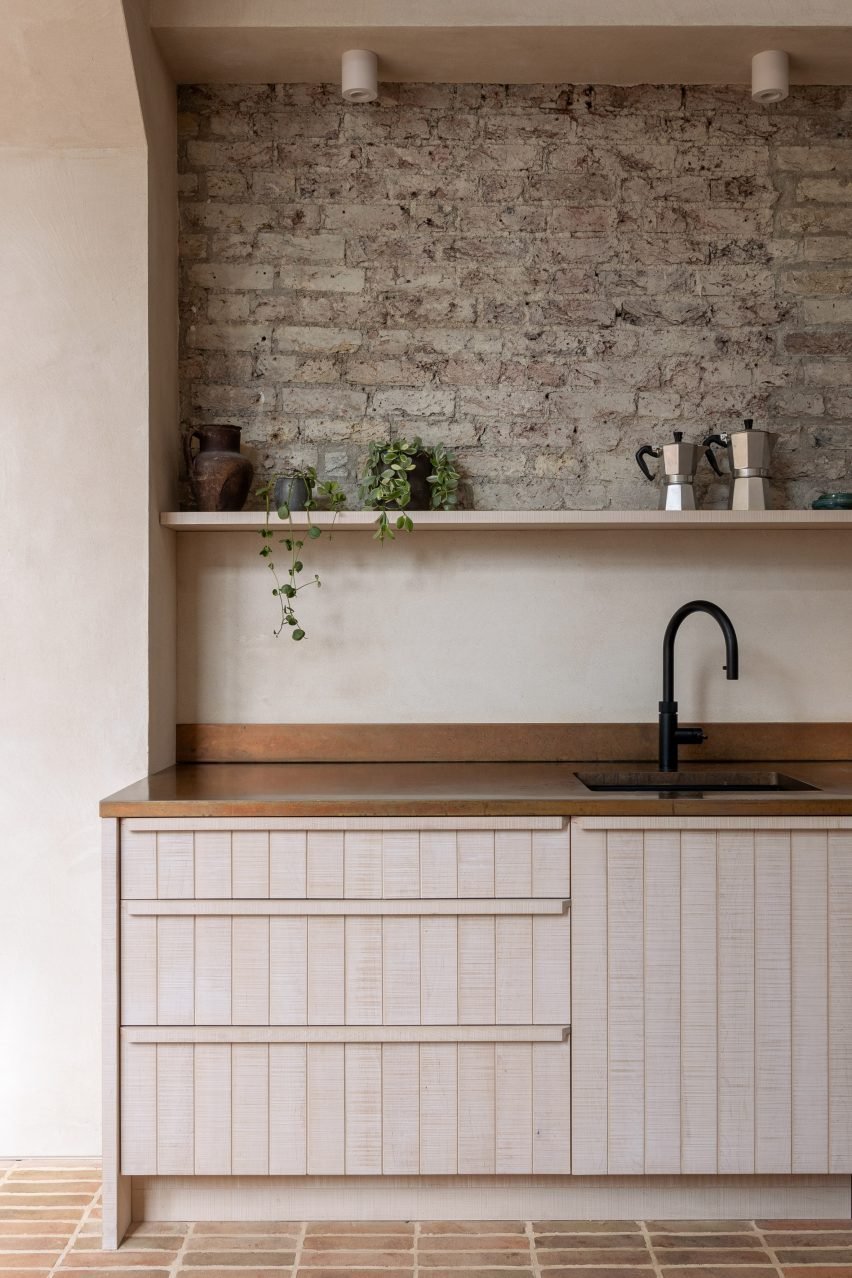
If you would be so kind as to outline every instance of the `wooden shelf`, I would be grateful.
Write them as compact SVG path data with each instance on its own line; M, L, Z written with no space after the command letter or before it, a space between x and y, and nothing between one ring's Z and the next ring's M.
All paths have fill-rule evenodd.
M722 511L667 512L663 511L493 511L411 512L417 531L452 531L469 530L490 531L543 530L584 531L702 529L852 529L852 510L775 510L742 512ZM252 531L264 527L263 512L226 512L222 513L166 512L160 516L161 524L176 531ZM334 524L335 531L375 531L376 514L370 510L341 513ZM314 514L311 521L321 528L331 528L334 516L324 512ZM295 529L307 527L307 516L300 514L293 517ZM285 526L273 515L271 527L278 528Z

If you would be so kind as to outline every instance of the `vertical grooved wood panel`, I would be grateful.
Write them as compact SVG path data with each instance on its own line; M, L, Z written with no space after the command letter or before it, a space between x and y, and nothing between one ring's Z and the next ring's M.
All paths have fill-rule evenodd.
M532 1044L498 1044L494 1047L495 1059L495 1173L500 1174L530 1174L532 1169L533 1095L532 1066ZM570 1103L566 1095L565 1104Z
M420 1022L425 1025L450 1025L458 1023L458 927L456 917L421 917L420 924L420 942L421 954L420 965L421 999Z
M494 832L495 896L503 898L523 898L532 896L532 844L530 831L516 830Z
M494 831L459 831L457 835L458 893L459 898L485 898L494 896L495 868Z
M385 916L382 920L383 938L383 1020L386 1025L412 1025L420 1023L420 920L415 918Z
M194 1169L194 1048L186 1045L159 1044L156 1048L157 1140L157 1174L162 1175L191 1175Z
M495 918L495 954L496 1024L534 1024L533 1009L533 918L521 916L515 917L508 916ZM571 955L566 955L567 962Z
M265 898L269 896L269 832L262 830L239 831L235 830L232 834L232 890L234 898L243 899Z
M306 831L271 831L269 836L270 842L269 850L270 896L276 898L303 898L307 895Z
M828 848L826 832L795 832L791 834L792 892L792 1172L797 1173L819 1173L828 1168L828 905Z
M607 1109L608 1046L607 1041L607 832L578 830L573 834L572 873L574 892L572 903L572 995L571 1050L573 1063L571 1084L572 1146L572 1172L576 1175L604 1175L607 1171L608 1118ZM538 1106L538 1091L534 1085L534 1105Z
M307 831L307 897L317 899L342 897L344 885L344 833L333 831Z
M152 831L141 831L133 832L121 831L120 848L121 867L120 871L121 895L122 899L155 899L157 895L157 833Z
M563 830L536 830L532 832L532 895L539 897L559 897L567 899L570 895L570 827L566 825Z
M274 1025L303 1025L308 1023L307 970L307 951L308 919L281 917L269 919L270 939L270 1023Z
M179 899L192 898L194 894L194 877L193 832L159 832L157 836L157 864L158 896L162 899Z
M680 1099L681 1067L680 1019L681 1001L680 976L681 939L680 924L680 834L676 831L647 831L644 842L645 960L645 1153L644 1172L652 1174L679 1173L681 1164L681 1118Z
M609 833L607 934L609 955L608 974L608 1022L609 1131L607 1165L610 1174L641 1174L644 1169L644 964L643 941L643 841L641 832L618 831Z
M385 1175L417 1174L419 1167L419 1048L417 1044L385 1044L381 1047L382 1129L382 1170Z
M201 899L223 899L232 897L231 868L231 834L227 831L197 831L195 835L195 895Z
M852 832L828 832L828 930L829 952L828 961L830 1018L829 1049L829 1173L848 1173L852 1168Z
M380 917L366 917L350 916L345 919L345 1023L351 1025L381 1024L382 1020L382 921Z
M347 831L345 835L344 872L344 897L352 899L377 899L382 897L382 833L378 831Z
M156 1024L158 1015L157 1000L157 919L152 917L133 916L124 911L121 924L120 989L120 1023L132 1025Z
M347 1175L378 1175L382 1173L382 1048L380 1044L346 1044L344 1059L345 1083L344 1111L345 1115L345 1169Z
M420 888L421 896L425 898L455 898L458 892L457 877L457 836L455 831L449 830L420 831L420 867L421 881Z
M533 1132L532 1153L532 1171L537 1174L568 1174L572 1168L571 1049L568 1043L560 1044L532 1044L532 1128Z
M307 1050L307 1175L341 1175L345 1173L344 1046L336 1044L311 1044Z
M271 1175L305 1175L307 1166L307 1050L304 1044L270 1044L269 1049L269 1171Z
M552 1024L568 1026L571 1018L570 915L540 916L532 919L533 947L533 1024Z
M755 1171L759 1173L789 1173L791 1169L791 849L789 833L781 832L755 832L755 1091L754 1112L755 1134Z
M225 1025L231 1023L232 921L230 917L199 916L195 920L195 1023L199 1025Z
M270 989L270 921L268 917L233 917L232 923L232 1020L234 1025L264 1025L269 1023Z
M194 1050L194 1171L196 1175L226 1175L231 1173L231 1104L232 1090L231 1067L231 1046L227 1044L197 1044Z
M157 1173L157 1046L153 1044L125 1044L121 1051L120 1144L120 1169L123 1174L150 1175Z
M420 1175L454 1175L458 1165L458 1093L457 1044L422 1044L420 1050Z
M419 833L415 831L387 831L382 834L382 895L389 899L416 898L419 894L420 879L419 848Z
M682 831L681 839L681 1171L690 1174L714 1174L717 1170L718 1103L717 1098L717 864L716 835L712 831Z
M459 1024L494 1024L496 1012L495 933L495 921L493 917L460 916L458 920L458 982Z
M192 1024L194 1020L194 921L192 917L162 916L157 921L157 1022L162 1025L173 1024Z
M232 1044L232 1171L234 1175L267 1175L269 1170L269 1047L265 1044Z
M310 1025L339 1025L344 1023L345 1007L344 972L344 919L340 917L310 917L307 922L308 961L307 966L307 1020Z
M754 836L751 832L721 831L717 834L718 882L718 1085L719 1092L718 1169L720 1173L752 1173L754 1169L754 1043L755 1027L754 1004Z
M458 1174L489 1174L495 1171L495 1107L494 1044L458 1043Z

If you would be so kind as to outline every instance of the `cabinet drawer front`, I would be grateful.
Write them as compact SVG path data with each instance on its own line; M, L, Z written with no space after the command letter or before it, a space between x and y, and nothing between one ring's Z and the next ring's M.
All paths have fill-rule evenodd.
M388 820L370 827L366 820L247 822L185 822L126 821L122 823L122 897L126 899L315 899L334 898L353 899L567 897L570 892L570 830L560 819L531 817Z
M121 1172L128 1175L397 1175L558 1174L570 1171L570 1049L564 1042L170 1042L134 1042L125 1037L122 1047Z
M373 903L319 902L295 906L234 902L198 902L125 905L122 916L121 1019L123 1025L568 1025L570 1021L570 917L559 899L467 901L451 898L426 902Z

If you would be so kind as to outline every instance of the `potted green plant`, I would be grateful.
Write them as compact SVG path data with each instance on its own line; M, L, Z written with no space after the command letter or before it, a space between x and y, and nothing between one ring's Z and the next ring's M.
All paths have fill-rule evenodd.
M442 444L426 447L418 436L410 440L398 439L387 442L373 442L369 448L367 466L362 479L360 493L366 507L379 512L375 539L382 541L395 538L390 516L397 512L392 524L398 530L412 531L415 526L407 510L451 510L457 505L459 476L452 454Z
M300 583L299 576L305 570L301 555L306 539L298 536L292 517L293 510L304 510L307 514L307 538L314 541L322 535L322 530L311 522L311 512L317 509L320 503L334 512L332 527L345 503L345 493L335 480L318 482L315 467L304 467L274 478L256 492L265 502L265 525L259 532L264 544L259 554L264 558L275 582L272 592L280 605L280 620L273 633L277 638L287 626L293 640L301 641L306 633L299 621L295 609L295 602L299 592L309 586L322 584L318 574ZM277 517L288 524L287 535L279 539L288 553L287 565L281 576L272 557L270 542L275 535L270 525L273 496L281 501L276 510Z

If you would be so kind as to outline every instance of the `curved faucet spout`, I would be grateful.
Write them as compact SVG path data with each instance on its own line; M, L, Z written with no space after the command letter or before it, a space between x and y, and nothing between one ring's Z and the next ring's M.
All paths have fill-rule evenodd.
M674 653L675 639L681 624L687 617L696 612L706 612L714 618L723 632L726 650L726 669L728 679L738 679L738 643L734 626L726 613L716 605L706 600L694 600L684 605L675 612L667 626L663 642L663 698L659 706L659 771L664 772L676 771L678 766L678 744L698 744L706 738L701 728L678 728L678 708L674 693Z

